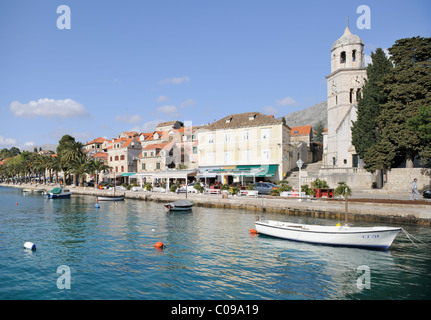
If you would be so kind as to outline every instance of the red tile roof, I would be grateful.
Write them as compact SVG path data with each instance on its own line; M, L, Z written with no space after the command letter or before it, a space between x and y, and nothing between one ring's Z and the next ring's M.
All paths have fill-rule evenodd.
M304 126L292 127L290 132L291 136L296 135L302 135L311 134L312 126L310 125L306 126Z

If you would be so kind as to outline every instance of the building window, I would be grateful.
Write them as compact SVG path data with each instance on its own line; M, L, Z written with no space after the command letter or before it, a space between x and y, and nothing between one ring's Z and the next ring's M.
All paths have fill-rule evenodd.
M116 165L115 170L117 173L118 171L118 167Z
M198 150L196 146L193 146L193 154L197 154L197 150Z
M359 101L361 94L361 90L359 87L356 92L356 101Z
M340 59L340 63L344 64L346 61L346 53L344 50L342 53L341 51Z
M230 133L226 133L225 136L225 142L231 142L232 134Z
M244 150L242 150L242 160L245 161L249 161L250 159L250 150L248 149Z
M210 144L214 144L214 134L208 134L208 143Z
M225 152L224 153L224 161L227 162L231 162L232 160L232 151L227 151Z
M112 163L112 156L110 156L110 160Z
M249 132L250 131L246 130L242 132L242 137L243 141L249 141Z
M160 169L160 164L158 161L156 164L156 169Z
M353 101L353 91L355 90L351 89L350 88L349 100L351 104Z
M118 161L119 159L119 157L117 156L115 156L115 161Z
M352 62L355 62L356 60L356 50L353 50L352 53Z
M120 157L120 160L124 160L125 158L124 154L123 156L122 154Z
M269 140L270 138L270 129L262 129L261 134L261 139L264 140Z
M332 160L334 167L336 164L336 158L334 157L333 156Z
M271 150L269 149L262 149L262 161L269 161L271 156Z
M144 163L142 163L142 170L146 170L146 164Z
M213 163L214 161L214 152L207 152L206 155L206 159L208 163Z

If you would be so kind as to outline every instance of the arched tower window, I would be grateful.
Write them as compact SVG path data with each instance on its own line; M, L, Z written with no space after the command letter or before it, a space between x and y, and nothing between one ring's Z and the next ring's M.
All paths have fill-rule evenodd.
M355 62L356 60L356 50L353 50L352 53L352 62Z
M346 53L344 50L342 53L341 51L340 59L340 63L345 63L346 61Z
M349 100L351 104L353 101L353 95L354 89L350 89Z

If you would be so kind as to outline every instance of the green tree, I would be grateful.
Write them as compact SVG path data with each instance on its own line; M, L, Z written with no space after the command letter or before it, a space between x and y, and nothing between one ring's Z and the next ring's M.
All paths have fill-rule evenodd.
M408 128L413 131L416 131L423 144L424 148L419 154L421 158L423 164L426 164L431 158L431 105L426 106L419 106L419 113L415 117L411 118L407 121Z
M380 114L380 109L382 104L386 103L387 97L382 90L382 79L391 72L393 67L391 63L382 49L378 48L375 53L371 53L372 63L367 66L367 79L363 88L363 93L358 103L358 109L357 120L353 122L352 129L352 143L355 147L357 154L366 163L365 168L370 170L380 169L379 165L371 165L369 161L376 160L369 151L374 146L381 140L381 129L378 127L376 119Z
M316 134L313 135L313 138L314 142L323 142L323 134L325 127L325 125L323 121L321 121L316 125L315 130Z
M107 170L111 169L111 167L106 164L102 161L94 159L91 159L89 162L89 172L95 175L94 183L95 187L97 186L99 179L99 174L104 171Z
M84 145L81 142L75 141L75 138L69 135L64 135L60 140L57 149L57 155L60 157L61 167L65 174L68 172L74 172L74 179L73 184L77 185L77 174L75 169L73 168L72 161L77 160L85 156L82 150Z
M406 161L406 167L412 167L414 158L423 155L429 147L429 144L424 146L420 131L411 129L408 125L408 119L415 118L419 113L419 108L423 106L427 106L431 105L431 38L414 37L397 40L389 50L394 67L393 71L383 78L383 92L387 97L387 101L381 105L381 112L377 119L377 124L382 130L382 134L380 142L380 149L389 149L394 151L392 159L386 158L386 161L390 160L391 166L399 166L401 162Z
M83 186L85 174L90 172L91 171L90 164L90 160L91 159L87 158L84 154L71 160L70 166L71 170L74 174L74 182L77 186L76 181L78 175L79 178L79 186Z

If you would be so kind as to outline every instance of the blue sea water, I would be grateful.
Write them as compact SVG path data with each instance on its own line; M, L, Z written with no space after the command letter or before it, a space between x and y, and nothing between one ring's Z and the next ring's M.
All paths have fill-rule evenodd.
M168 299L313 299L431 299L431 229L412 226L403 226L408 232L426 243L415 246L400 232L389 251L382 251L324 246L292 242L249 233L248 229L253 228L257 212L197 207L188 213L167 213L161 203L127 199L123 202L103 202L97 210L94 197L73 195L71 199L50 200L36 194L24 195L20 189L0 187L0 299L155 299L159 300ZM280 214L266 213L267 218L297 222L325 224L335 224L339 221L293 217ZM57 282L66 274L57 273L58 266L67 266L70 271L70 289L60 289ZM26 240L35 243L38 250L30 251L22 248ZM160 240L167 246L162 250L155 249L154 244ZM358 286L358 278L369 287ZM369 273L365 274L363 266L368 267Z

